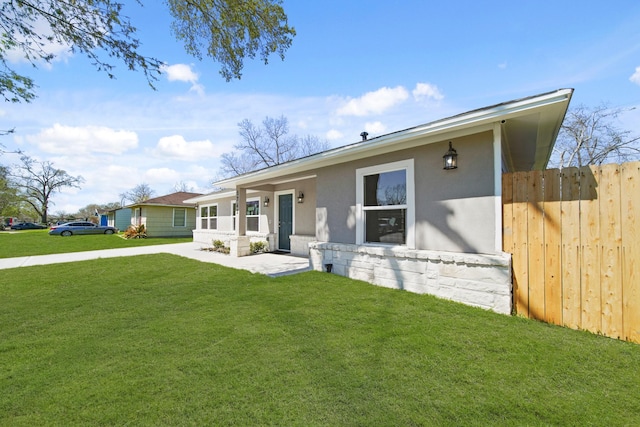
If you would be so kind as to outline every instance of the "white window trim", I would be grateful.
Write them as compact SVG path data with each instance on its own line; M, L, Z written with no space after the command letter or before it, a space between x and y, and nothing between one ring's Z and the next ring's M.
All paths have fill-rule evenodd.
M211 219L214 218L218 219L218 215L212 216L211 213L211 208L216 206L216 213L218 210L218 203L211 203L213 204L199 205L198 208L198 219L197 228L205 230L218 230L217 221L216 222L216 228L211 228ZM208 217L201 217L202 209L204 207L208 208ZM202 228L202 219L207 218L207 229Z
M187 226L187 212L186 208L173 208L172 223L172 227L177 228L186 228ZM175 223L176 216L175 215L177 210L183 210L184 212L184 225L180 225L178 227Z
M356 169L356 244L365 244L364 239L364 177L370 175L401 170L406 170L406 193L407 198L406 207L406 242L404 246L410 249L415 249L415 192L414 169L414 159L408 159L406 160ZM380 243L365 243L368 245L380 245L387 246L390 244Z
M219 225L218 224L219 210L218 203L214 203L214 204L209 205L209 210L208 225L210 230L218 230ZM214 228L211 227L211 221L212 217L216 219L216 227ZM211 210L212 206L216 208L216 215L214 216L211 215Z
M245 215L247 223L246 231L249 232L248 227L248 218L257 218L258 228L258 230L250 230L253 232L260 232L261 228L261 224L260 217L262 212L261 199L260 197L251 197L253 198L248 198L246 199L246 203L253 202L257 202L258 210L258 214L256 215L249 215L247 214Z
M246 232L260 232L261 228L261 222L260 218L262 214L261 197L252 197L246 199L245 203L256 201L258 202L258 209L259 215L245 215L245 220L248 218L258 218L258 231L251 230L251 231L245 228ZM236 225L237 214L235 209L236 201L232 199L231 204L231 215L232 229L235 230L237 223Z
M209 205L198 205L198 209L197 214L198 218L197 219L197 223L196 228L204 230L208 229L208 224L209 226L208 219L208 214L206 217L202 216L202 210L203 208L207 208L207 212L209 212ZM203 228L202 225L202 220L207 217L207 228Z

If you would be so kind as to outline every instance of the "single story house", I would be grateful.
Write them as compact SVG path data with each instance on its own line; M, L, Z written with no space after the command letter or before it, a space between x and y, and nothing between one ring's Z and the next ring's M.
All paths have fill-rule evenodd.
M363 131L361 141L275 166L237 176L214 183L222 191L190 198L184 202L196 204L197 221L193 236L195 241L210 245L213 240L222 240L230 247L232 256L248 256L250 241L267 241L270 249L308 257L312 268L367 281L377 285L430 294L508 314L511 310L511 255L502 251L502 218L501 181L503 172L540 170L546 167L572 95L573 89L562 89L479 109L411 128L369 139Z
M177 192L170 194L145 200L145 201L132 204L125 207L126 209L130 209L130 224L135 226L144 225L148 237L190 237L196 226L196 215L195 204L185 203L185 200L202 195L200 193L184 192Z
M107 216L107 225L114 227L121 231L126 230L131 224L131 208L116 208L108 211Z

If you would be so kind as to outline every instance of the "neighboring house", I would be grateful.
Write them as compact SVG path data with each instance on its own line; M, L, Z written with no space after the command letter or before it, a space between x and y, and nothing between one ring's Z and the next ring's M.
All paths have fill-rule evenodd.
M111 210L107 213L108 220L106 225L114 227L121 231L126 230L131 224L131 208L119 208Z
M147 237L187 237L192 236L192 231L195 227L196 218L195 205L183 202L187 199L202 195L200 193L182 192L177 192L171 194L146 200L146 201L129 205L124 208L130 209L130 220L129 225L145 225Z
M431 294L507 314L511 312L511 255L502 252L501 178L503 172L545 169L573 92L571 88L556 91L491 106L367 140L364 132L362 141L275 166L220 181L213 185L228 190L190 198L185 202L197 204L197 222L193 241L209 244L216 239L225 241L235 256L248 255L251 240L267 240L271 249L309 257L312 267L383 286ZM450 153L450 147L457 152L458 168L444 170L443 155Z

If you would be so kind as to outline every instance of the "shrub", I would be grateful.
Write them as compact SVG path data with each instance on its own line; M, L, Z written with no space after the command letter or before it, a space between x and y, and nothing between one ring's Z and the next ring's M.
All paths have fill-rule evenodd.
M143 238L147 238L146 229L144 225L145 224L141 224L137 226L131 225L123 234L126 239Z
M259 241L257 242L251 242L250 245L250 252L255 254L256 253L268 252L268 243L264 241Z
M225 246L224 242L221 240L213 240L212 243L213 247L206 250L228 254L230 253L230 248Z

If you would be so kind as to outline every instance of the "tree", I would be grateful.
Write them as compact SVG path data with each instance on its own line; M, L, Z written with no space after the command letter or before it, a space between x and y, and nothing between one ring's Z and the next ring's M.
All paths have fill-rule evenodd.
M173 192L194 192L194 191L193 187L188 184L187 182L183 181L179 181L174 184L173 189L172 187Z
M85 181L81 176L75 177L71 176L65 171L54 167L52 162L48 161L38 161L28 156L24 155L20 159L22 163L14 168L11 174L20 189L20 198L30 205L31 205L40 217L42 223L47 223L48 209L52 203L51 198L55 192L67 187L73 187L80 188L80 184Z
M120 61L130 70L141 70L152 87L161 71L163 64L161 60L140 54L141 44L136 37L136 29L123 13L123 4L116 0L15 0L0 2L0 94L9 102L30 102L35 96L35 83L31 78L17 73L9 65L10 53L17 52L35 67L41 62L50 63L56 56L49 47L53 45L66 46L71 52L85 55L97 69L114 78L115 62ZM283 60L285 51L290 47L295 30L287 25L287 17L281 5L281 0L253 0L249 2L230 0L164 0L173 18L172 29L175 37L183 42L187 52L201 60L204 53L221 65L220 73L228 81L234 78L241 78L244 59L259 56L266 64L270 54L277 53ZM135 1L142 6L142 0Z
M289 135L288 119L282 116L277 119L266 117L262 123L262 127L256 127L250 120L245 119L238 124L242 141L234 146L236 152L226 153L221 156L223 174L227 176L245 173L262 168L272 166L320 152L329 148L329 144L311 135L300 137L296 135Z
M173 18L172 29L177 39L184 42L186 52L201 60L203 51L215 61L221 64L220 74L228 81L234 78L241 79L243 64L243 59L247 57L253 59L258 55L266 65L270 54L275 53L283 60L285 51L291 46L293 38L296 34L295 29L287 25L287 17L281 5L282 0L253 0L249 2L233 0L206 0L202 1L184 0L167 0Z
M119 195L123 201L123 206L125 200L129 200L133 203L139 203L147 200L152 197L155 193L147 183L141 183L132 189Z
M98 217L96 216L96 212L103 210L101 205L97 204L90 204L78 210L75 216L81 218L83 218L94 223L98 223Z
M18 216L20 212L20 205L21 201L18 192L17 186L9 179L9 169L0 165L0 217L11 217Z
M562 125L554 150L554 162L556 166L560 168L572 166L599 165L609 161L622 162L636 159L640 157L640 147L638 143L640 136L633 136L630 131L621 130L616 126L615 122L624 109L610 109L605 105L590 108L580 105L569 111Z

